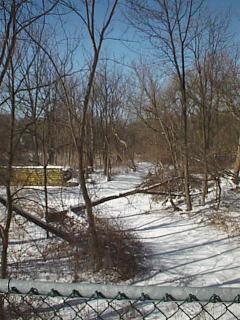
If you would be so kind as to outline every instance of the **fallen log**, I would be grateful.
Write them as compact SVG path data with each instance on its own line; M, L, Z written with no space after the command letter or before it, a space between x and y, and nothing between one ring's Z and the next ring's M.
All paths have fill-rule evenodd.
M25 218L29 221L49 232L58 237L70 243L75 243L72 235L60 230L44 221L16 205L13 204L13 209L16 213ZM149 193L149 191L175 180L181 179L181 177L176 177L148 186L140 186L136 188L120 193L92 201L92 205L93 207L109 201L115 200L121 198L133 195L140 193ZM55 214L66 214L69 210L77 215L84 210L86 207L83 203L83 205L71 207L67 210L59 211ZM0 202L7 208L7 200L0 195ZM164 195L169 195L169 192L160 193Z
M102 204L106 202L133 195L140 193L148 193L152 190L156 188L164 185L173 181L181 179L181 177L176 177L148 186L142 187L142 186L120 193L112 195L99 199L92 201L92 207ZM67 210L61 211L58 213L65 213L69 210L73 212L74 213L78 214L87 208L86 207L83 203L82 205L74 206L71 207ZM161 192L162 195L169 195L169 192L163 193L165 192Z
M33 215L21 208L16 205L13 204L13 209L15 213L25 218L30 222L31 222L45 230L62 239L65 240L70 243L73 243L74 239L73 240L72 234L69 234L58 229L52 225L51 225L39 218ZM0 197L0 203L7 207L7 200L1 196Z

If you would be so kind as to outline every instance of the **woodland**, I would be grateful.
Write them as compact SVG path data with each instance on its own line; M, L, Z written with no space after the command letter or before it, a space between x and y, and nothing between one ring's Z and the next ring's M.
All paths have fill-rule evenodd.
M26 275L26 267L12 263L11 241L27 230L33 238L37 235L36 228L40 228L47 243L44 248L36 244L36 251L47 261L55 256L56 262L71 253L72 280L76 281L80 279L79 271L84 259L85 272L97 273L103 270L105 274L116 273L111 280L126 280L146 271L144 244L115 218L113 223L101 218L102 205L114 200L143 194L155 199L156 203L168 201L172 211L191 216L197 205L208 206L210 197L214 207L212 215L216 222L216 212L220 211L225 180L232 184L229 188L238 200L240 161L240 66L239 39L231 29L232 15L231 10L216 12L210 10L208 0L45 0L41 1L9 0L0 0L0 193L1 279L14 275L21 277L37 277L35 273ZM135 174L144 162L151 165L151 171L145 173L143 181L114 193L102 193L96 197L93 193L96 175L110 184L122 172ZM44 186L35 188L22 181L15 184L14 171L16 167L34 168L42 166ZM48 184L48 166L71 167L72 188L63 185L53 189ZM75 203L66 200L67 190L74 190ZM218 215L216 226L224 226L224 215ZM60 205L54 205L53 198L61 198ZM34 224L34 228L27 229L26 223ZM124 49L119 56L120 44Z

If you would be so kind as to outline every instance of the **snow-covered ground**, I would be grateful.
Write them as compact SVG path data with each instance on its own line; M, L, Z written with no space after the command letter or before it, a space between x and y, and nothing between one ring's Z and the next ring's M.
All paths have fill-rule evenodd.
M106 216L116 218L121 221L125 227L134 232L137 236L145 245L147 259L150 266L150 271L141 279L134 280L133 283L138 284L175 285L180 286L226 286L239 287L240 279L240 239L236 236L231 237L225 232L220 230L208 222L209 215L216 213L211 209L209 203L204 207L195 204L194 209L190 214L183 214L183 212L174 212L171 206L168 202L163 205L159 202L157 203L153 201L151 195L138 194L127 198L123 198L106 203L101 206L100 211ZM108 195L132 188L140 183L150 168L147 164L142 164L138 171L122 175L115 176L111 182L101 183L101 187L98 194L101 196ZM229 189L229 185L224 184L223 189L223 202L229 200L229 192L225 191L224 187ZM231 195L236 198L236 195Z
M116 219L127 229L135 233L138 239L144 243L147 261L149 268L146 274L128 282L140 285L147 284L183 286L239 286L240 278L240 244L239 237L235 235L230 236L226 231L217 228L210 223L209 217L216 213L211 207L211 198L205 207L201 207L196 201L194 205L194 210L189 214L183 211L179 212L174 212L169 202L154 202L151 195L143 194L138 194L130 197L119 199L105 203L95 208L96 214L108 219ZM138 168L137 172L124 172L113 177L112 181L108 182L98 172L91 177L94 182L89 185L93 199L119 193L133 188L140 184L152 166L146 163L141 163ZM34 260L41 265L41 250L48 245L49 240L46 240L46 232L32 225L30 229L26 227L29 236L24 238L25 242L21 243L21 233L14 232L14 236L11 240L11 263L19 264L19 258L15 251L21 251L21 260ZM79 187L59 189L60 188L49 188L49 200L50 206L60 209L75 205L82 202L81 195ZM238 219L238 195L229 190L230 185L225 184L223 186L223 203L227 213ZM36 274L36 278L43 279L61 280L61 270L57 270L54 264L52 270L49 274ZM28 192L32 194L36 192L42 202L41 188L37 188L34 192L31 188ZM64 281L69 279L63 274ZM55 271L57 276L51 273ZM18 226L14 226L17 231Z

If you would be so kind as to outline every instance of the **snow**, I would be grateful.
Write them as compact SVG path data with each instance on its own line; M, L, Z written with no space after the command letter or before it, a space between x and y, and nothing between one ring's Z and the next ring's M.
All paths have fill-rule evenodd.
M206 222L203 218L214 212L207 204L204 208L200 206L194 206L195 210L189 214L181 214L174 212L170 205L153 202L150 195L139 194L128 198L118 199L104 204L97 209L106 217L118 219L130 230L136 234L140 241L144 243L146 250L146 255L149 265L151 266L150 271L144 278L133 281L132 283L142 285L152 284L161 285L194 286L227 286L238 287L240 280L240 263L239 236L231 236ZM136 173L132 172L127 175L119 175L115 177L113 181L101 183L101 187L99 189L98 196L106 196L127 190L140 184L146 173L150 168L147 164L143 164Z
M204 287L239 287L240 279L239 221L240 195L232 190L232 183L227 179L222 179L222 200L220 210L214 210L214 189L209 195L205 206L200 206L198 197L194 197L194 209L191 213L187 213L181 198L173 199L182 211L174 212L170 202L163 198L157 202L153 200L152 195L140 194L107 202L94 208L96 214L105 219L116 220L127 230L134 233L144 245L148 269L143 275L139 275L134 279L128 280L127 284L142 285ZM25 279L31 278L41 280L72 282L72 272L69 268L68 256L62 258L56 266L56 261L47 258L48 267L47 271L44 267L46 255L49 251L53 254L51 246L54 242L57 249L58 239L46 239L46 232L16 215L13 223L10 241L9 263L13 268L20 266L19 274L10 275ZM88 185L92 199L96 199L121 193L132 189L140 185L147 173L153 169L152 165L147 163L140 163L136 172L123 172L113 177L112 181L107 182L100 170L91 175L91 180ZM49 206L61 210L83 203L80 186L66 188L49 187ZM22 189L25 198L31 198L44 206L44 191L42 187ZM178 309L175 303L170 302L159 305L164 313L173 319L187 319L183 312L174 314ZM153 312L146 319L160 319L161 315L150 302L142 302L138 305L142 313ZM217 318L224 313L224 319L232 319L231 314L225 314L224 306L210 304L204 308ZM106 302L92 301L92 306L101 310L106 310L106 319L115 319L116 314L107 308ZM202 310L198 304L182 304L182 309L186 310L188 315L195 315ZM101 276L85 272L79 280L98 281ZM119 302L114 302L114 308L120 310L128 310L127 302ZM72 309L66 309L63 313L65 319L72 319L75 313ZM234 314L238 315L238 309L233 305L231 310ZM71 217L81 220L82 218L69 211ZM141 318L138 313L131 315L131 319L137 319ZM4 217L4 209L1 205L0 209L2 221ZM31 207L37 214L37 207L34 201ZM85 309L90 315L92 310ZM4 189L0 189L0 193L4 194Z
M240 261L239 238L236 232L230 234L223 228L218 228L211 220L212 215L217 214L212 207L213 199L211 194L205 207L199 206L197 199L194 203L194 210L190 213L184 212L184 205L179 205L183 211L179 212L174 212L169 202L164 201L154 202L151 195L141 194L136 195L107 202L95 208L95 213L107 219L116 219L128 230L134 233L139 240L143 242L145 249L147 261L149 268L146 274L128 282L139 285L153 284L158 285L191 286L195 287L210 286L217 286L238 287L240 280ZM152 165L147 163L140 163L137 172L122 173L114 176L112 181L107 182L99 171L90 176L95 183L89 185L91 196L95 199L115 194L132 189L142 182L148 171L152 169ZM28 228L24 223L24 219L17 218L18 224L22 222L27 230L29 237L22 239L20 233L14 233L11 242L11 263L17 263L21 251L21 260L27 260L39 257L42 249L47 246L46 232L30 223ZM49 205L58 209L65 209L83 202L79 186L60 189L56 187L49 189ZM226 179L223 183L223 207L219 214L231 216L233 225L239 218L239 206L238 201L239 195L229 189L230 185ZM52 274L35 275L39 278L48 278L66 281L69 277L59 271L57 278ZM43 202L43 194L40 188L24 190L29 195L38 195L38 199ZM14 225L14 230L18 230L18 225ZM35 245L37 239L38 251Z
M30 165L32 166L12 166L13 169L44 169L44 166ZM59 169L66 170L71 168L68 166L63 166L51 165L47 165L47 169ZM7 166L1 166L1 168L7 168Z

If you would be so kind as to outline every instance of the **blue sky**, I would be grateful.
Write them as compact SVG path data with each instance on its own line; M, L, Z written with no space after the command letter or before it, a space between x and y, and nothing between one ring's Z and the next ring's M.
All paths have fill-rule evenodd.
M147 46L147 44L143 44L142 40L138 38L136 34L131 27L128 27L122 23L120 27L117 32L120 38L131 40L128 42L120 41L110 42L106 45L117 55L121 57L122 56L126 55L126 61L134 59L138 56L139 52ZM230 12L230 32L234 34L236 39L240 41L240 0L206 0L206 5L213 14L222 15L226 14L226 12Z
M207 2L209 6L215 9L219 8L221 9L225 9L229 7L233 7L232 8L235 12L240 9L240 1L238 0L208 0Z
M240 35L240 0L207 0L207 3L209 7L213 12L221 14L221 12L223 12L227 10L230 10L231 18L231 32L235 33Z
M128 64L133 60L137 59L141 50L146 51L148 44L143 42L133 29L125 23L119 10L114 18L114 28L110 36L117 39L115 40L109 40L104 43L103 56L109 56L113 59L119 60ZM89 56L90 48L86 35L86 30L81 28L81 23L79 23L79 17L72 14L63 18L65 27L67 31L67 36L70 38L78 39L79 47L75 59L76 59L75 63L81 66L83 61ZM206 0L206 4L210 11L216 14L223 14L229 10L231 16L230 31L236 35L236 39L240 40L240 0ZM109 0L98 0L97 15L97 22L101 24L102 23L104 3ZM60 37L64 37L60 30L59 32Z

